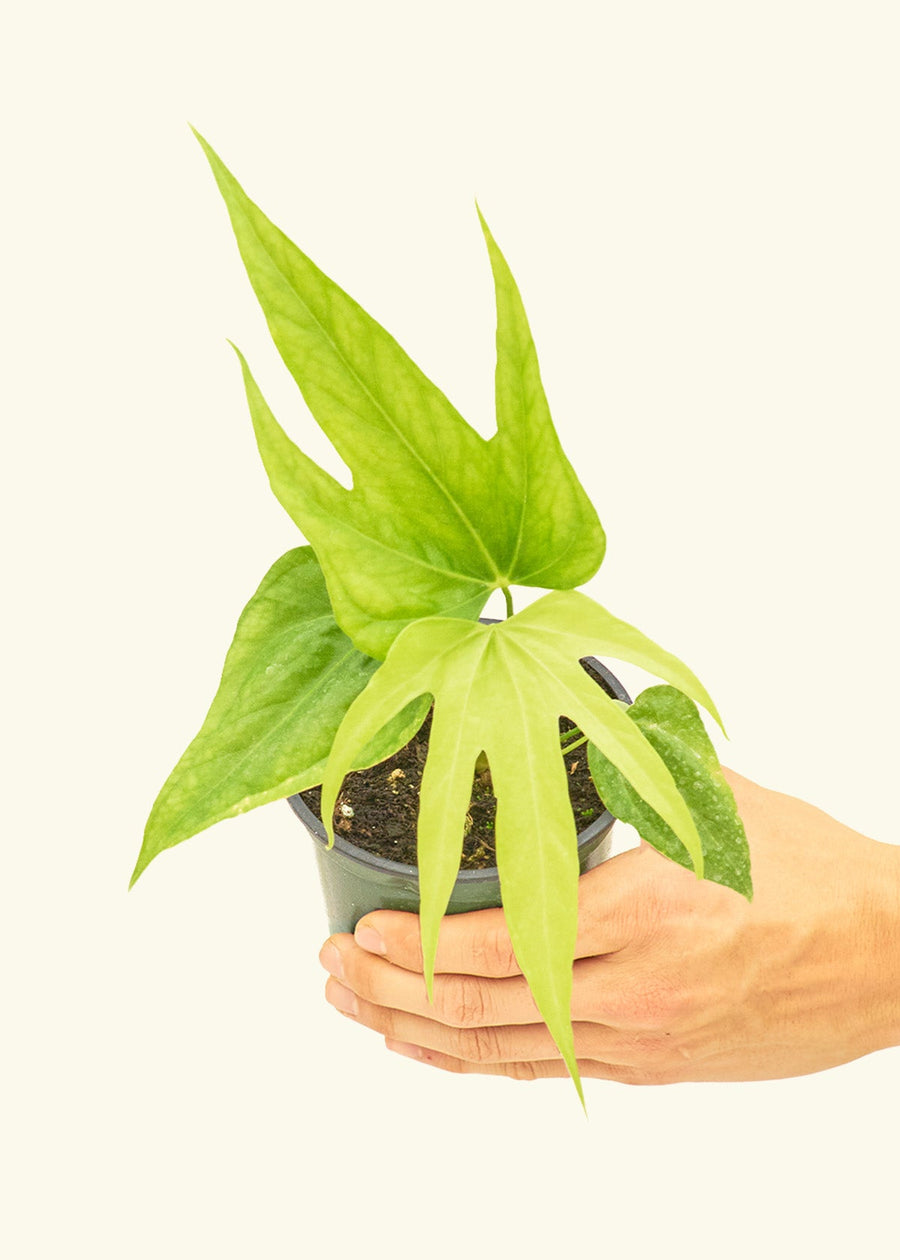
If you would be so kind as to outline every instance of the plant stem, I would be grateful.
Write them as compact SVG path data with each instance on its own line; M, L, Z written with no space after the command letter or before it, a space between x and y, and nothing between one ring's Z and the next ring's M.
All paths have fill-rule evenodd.
M506 617L508 618L514 615L514 612L512 598L509 588L503 586L502 590L505 598L506 606Z
M582 735L580 739L575 740L573 743L563 746L561 750L565 755L586 743L588 740L588 736Z

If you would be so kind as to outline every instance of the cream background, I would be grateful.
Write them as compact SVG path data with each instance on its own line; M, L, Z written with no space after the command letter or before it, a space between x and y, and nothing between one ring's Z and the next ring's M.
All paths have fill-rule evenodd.
M8 24L2 57L4 442L6 803L0 912L3 988L0 1245L11 1259L460 1255L595 1253L619 1256L895 1256L900 1050L793 1082L638 1090L589 1081L587 1125L567 1084L450 1078L385 1054L378 1039L325 1007L316 954L326 931L310 852L286 807L272 806L184 844L124 891L154 793L205 713L238 612L268 565L298 539L259 470L228 336L245 349L277 412L312 454L330 458L270 349L189 120L204 131L265 210L390 329L476 425L490 429L493 319L490 280L472 201L476 194L523 288L557 425L608 530L609 556L590 592L692 663L714 694L734 738L721 755L750 777L807 798L861 830L896 843L897 576L898 76L900 21L893 3L408 3L106 4L35 4Z

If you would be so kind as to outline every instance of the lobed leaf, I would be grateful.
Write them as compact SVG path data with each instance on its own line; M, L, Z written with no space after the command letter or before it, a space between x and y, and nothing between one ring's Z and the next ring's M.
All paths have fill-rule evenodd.
M515 547L502 566L516 584L565 590L581 584L598 569L605 552L605 536L572 467L564 455L552 419L540 375L537 354L520 293L508 265L479 209L478 213L489 256L494 282L497 314L495 390L497 430L488 443L504 477L504 501L514 512L511 533ZM587 575L573 581L573 572Z
M579 663L603 644L649 660L699 694L707 694L686 667L577 591L549 594L507 621L487 625L446 618L425 618L401 631L381 667L350 707L336 735L322 787L322 817L332 839L332 815L341 783L357 752L400 708L425 695L434 699L432 737L422 783L418 832L421 930L426 983L431 993L439 927L459 865L465 817L476 759L483 750L490 765L497 805L496 826L497 860L505 914L518 963L573 1078L578 1082L570 1017L572 963L577 925L577 838L559 743L558 718L566 714L626 777L679 838L701 874L703 859L700 836L667 766L634 721L589 678Z
M161 789L148 820L132 884L156 855L219 821L320 783L335 733L350 704L377 670L379 662L360 653L335 623L319 565L310 546L290 551L273 565L241 615L214 700L200 730ZM418 703L401 713L360 752L357 761L359 768L383 760L409 740L424 720L429 705Z
M749 847L732 791L721 771L717 756L694 704L676 688L657 685L644 691L626 711L631 719L667 765L694 819L702 843L705 877L752 898ZM656 812L639 796L618 769L596 747L588 745L589 766L600 796L616 817L635 827L643 839L668 857L689 868L692 863L685 846Z
M519 624L523 628L534 628L542 633L556 636L558 648L569 654L611 656L638 666L662 678L708 711L725 733L717 708L705 688L693 672L676 657L662 648L636 628L616 617L581 592L552 592L521 612Z
M605 541L597 516L559 445L541 388L534 349L519 296L504 259L485 228L498 295L498 431L489 441L482 438L374 319L311 262L254 204L203 138L199 137L228 209L242 257L277 348L318 423L352 472L353 488L347 491L298 450L274 419L246 364L241 365L258 444L274 493L318 552L337 621L364 653L381 658L404 624L434 614L476 618L491 590L515 584L574 587L591 577L602 560Z

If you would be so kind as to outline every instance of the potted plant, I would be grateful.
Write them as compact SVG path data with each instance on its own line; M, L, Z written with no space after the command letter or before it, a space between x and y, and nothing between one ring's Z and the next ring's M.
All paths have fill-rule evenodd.
M347 490L298 448L275 420L242 355L237 351L256 438L273 492L309 541L274 563L240 618L219 687L203 726L162 788L149 817L132 884L156 855L220 820L321 785L321 819L330 842L341 784L349 770L380 764L409 743L432 710L417 826L418 890L426 984L430 994L439 928L456 883L475 769L489 772L496 809L496 859L505 916L518 962L570 1072L578 1085L569 1010L576 928L579 862L563 752L586 745L590 773L602 801L665 855L749 897L751 888L746 838L696 705L722 724L706 689L681 661L575 589L593 577L605 554L605 533L553 429L522 300L506 262L479 212L495 284L497 309L496 432L488 441L471 428L389 335L267 219L199 135L229 213L243 260L275 343L310 410L353 475ZM629 705L591 680L580 663L594 654L633 662L664 680ZM492 590L504 594L507 617L498 623L478 620ZM512 605L514 586L539 587L547 592L517 613ZM576 729L560 737L560 716Z
M352 933L360 919L372 909L395 909L418 912L420 905L416 844L422 773L428 753L431 718L426 718L417 734L399 753L376 765L348 775L334 811L334 831L330 839L321 818L321 791L317 787L289 797L289 804L316 842L315 851L331 933ZM464 818L459 869L445 909L446 914L503 905L496 859L496 801L487 757L476 759L471 804ZM599 799L590 771L583 735L564 719L561 723L560 752L566 767L570 802L579 830L576 838L579 874L586 873L609 855L613 814ZM580 662L590 677L613 699L630 704L627 692L612 672L601 662L592 658Z

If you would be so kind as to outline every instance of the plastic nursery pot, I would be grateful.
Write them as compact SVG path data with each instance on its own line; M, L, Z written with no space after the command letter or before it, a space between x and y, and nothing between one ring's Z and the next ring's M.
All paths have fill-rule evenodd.
M364 851L338 834L330 850L322 822L306 805L299 794L287 798L291 808L312 836L328 915L330 933L352 933L359 919L372 910L389 909L419 912L418 870L415 866L398 862ZM497 867L463 871L459 872L447 909L448 914L501 906L501 897ZM614 816L606 808L577 838L581 875L601 863L609 854ZM582 664L612 699L630 703L630 698L619 680L596 658L585 658Z

